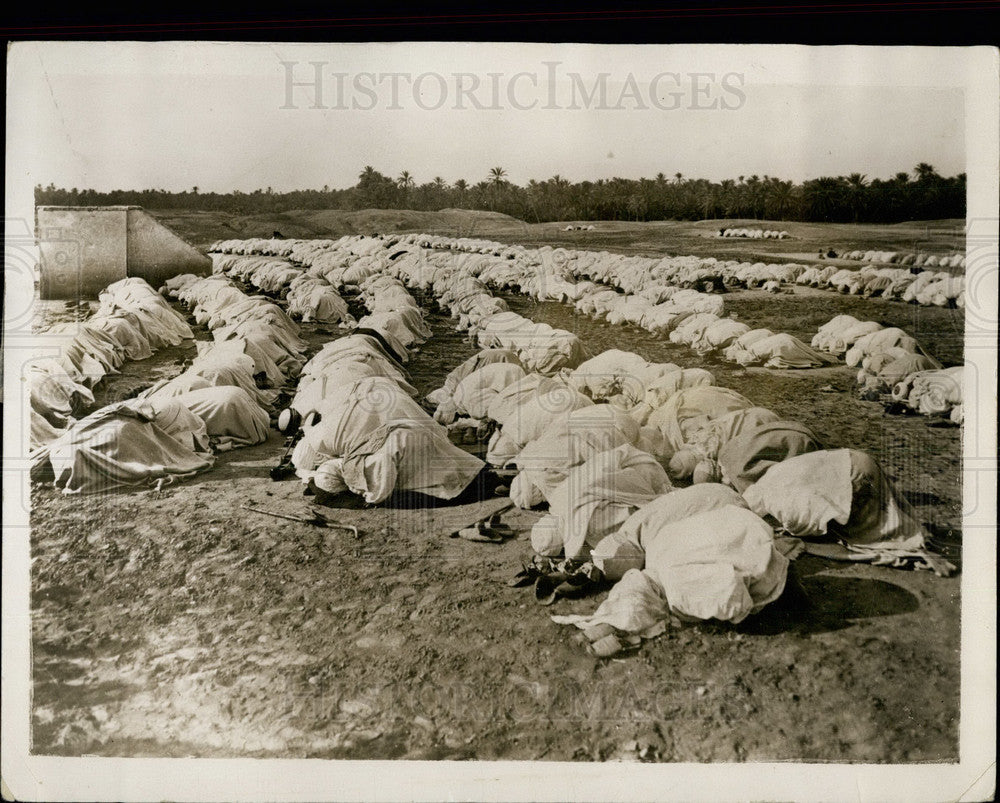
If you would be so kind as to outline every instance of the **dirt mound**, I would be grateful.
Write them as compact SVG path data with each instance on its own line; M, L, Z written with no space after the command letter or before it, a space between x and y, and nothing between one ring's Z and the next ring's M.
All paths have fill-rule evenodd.
M472 210L460 208L446 208L437 213L426 213L429 214L459 214L473 217L477 219L519 224L524 223L519 219L514 217L500 212L480 210Z
M463 231L459 236L482 236L498 230L507 231L519 229L525 225L522 221L504 214L473 210L447 209L436 212L386 209L367 209L355 211L328 210L301 213L311 226L325 228L338 235L371 233L402 232L452 233L458 230Z
M458 237L491 237L504 233L522 232L528 225L519 219L500 213L474 210L452 209L430 212L401 209L368 209L355 211L330 209L326 210L293 210L288 212L247 215L234 215L221 211L153 210L152 215L198 247L205 249L218 239L233 238L271 237L277 231L287 238L337 238L345 235L396 232L420 232Z

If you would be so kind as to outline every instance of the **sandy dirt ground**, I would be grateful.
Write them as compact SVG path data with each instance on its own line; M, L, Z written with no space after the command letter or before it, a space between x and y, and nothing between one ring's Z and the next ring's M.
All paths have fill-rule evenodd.
M592 612L607 591L542 608L529 590L506 586L531 553L527 532L539 513L517 510L503 516L518 536L500 545L450 538L448 534L504 504L502 499L432 509L358 508L334 511L341 522L357 525L361 535L263 516L244 504L294 514L308 510L299 481L272 482L267 473L285 450L276 430L266 444L221 454L213 470L167 487L72 498L40 485L32 489L33 752L61 755L696 761L810 760L868 762L954 761L958 756L960 579L803 557L793 567L809 603L772 606L738 626L707 623L673 630L626 657L602 660L589 655L579 630L554 624L548 615ZM802 372L743 369L696 354L631 326L616 327L578 315L568 306L506 296L517 312L578 333L591 355L612 347L632 350L651 360L705 367L756 403L813 427L829 445L861 448L875 454L956 563L961 561L961 430L929 427L923 417L891 416L853 394L855 370L842 367ZM797 290L786 296L744 291L726 295L727 310L752 326L765 325L806 338L836 313L848 312L906 327L946 365L962 361L962 312ZM412 382L424 393L439 385L447 371L475 351L429 299L421 299L435 335L411 361ZM130 396L159 377L178 372L195 347L189 343L128 367L101 387L99 403ZM342 333L334 327L304 325L311 350Z
M912 221L895 224L834 224L743 219L690 221L577 221L594 229L565 231L566 222L530 223L501 213L451 209L437 212L371 209L354 211L332 210L300 210L274 214L234 215L221 212L174 210L164 211L150 210L157 218L199 247L207 248L218 239L269 238L276 231L289 238L339 237L345 235L396 232L432 233L452 237L486 238L506 243L599 250L642 255L689 254L729 259L817 261L819 251L885 250L943 255L965 250L964 220ZM786 230L790 236L782 240L756 240L718 237L719 229L731 227ZM844 260L845 267L861 264Z

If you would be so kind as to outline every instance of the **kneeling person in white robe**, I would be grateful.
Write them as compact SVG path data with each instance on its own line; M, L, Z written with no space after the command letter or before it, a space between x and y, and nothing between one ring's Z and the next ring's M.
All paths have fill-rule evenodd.
M484 462L450 443L443 427L432 421L393 420L379 427L346 455L328 460L318 466L313 476L316 487L327 494L335 494L347 491L361 495L368 504L378 504L394 493L417 493L443 500L454 500L478 478L485 467Z

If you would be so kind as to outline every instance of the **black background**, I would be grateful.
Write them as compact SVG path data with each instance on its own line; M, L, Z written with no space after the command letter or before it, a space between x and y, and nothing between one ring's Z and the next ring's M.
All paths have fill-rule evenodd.
M107 9L90 2L63 9L51 4L28 4L23 2L8 4L0 19L0 27L6 40L43 39L135 40L198 39L242 41L301 41L454 40L619 43L748 43L970 45L996 43L1000 20L998 0L938 0L926 2L842 2L763 0L742 3L689 1L676 3L608 1L587 6L551 4L522 6L513 11L512 4L492 6L471 1L435 4L391 4L359 0L349 4L325 3L318 7L282 3L259 9L211 10L187 0L163 0L135 8Z

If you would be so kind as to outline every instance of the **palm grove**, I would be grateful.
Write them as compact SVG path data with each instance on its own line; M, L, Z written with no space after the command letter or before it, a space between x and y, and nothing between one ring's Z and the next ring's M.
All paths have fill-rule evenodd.
M740 176L718 182L686 177L679 173L636 179L617 178L572 182L557 174L543 181L531 180L523 187L511 182L504 166L491 167L485 178L473 184L463 179L449 183L439 176L420 184L407 169L394 178L366 165L355 186L345 189L315 189L278 192L269 187L248 193L237 191L225 194L200 192L197 186L181 193L152 189L101 191L35 186L35 202L40 205L139 205L151 209L200 209L245 214L310 209L407 209L429 211L456 208L497 211L531 222L582 220L742 219L888 223L911 220L965 217L966 174L943 178L930 164L920 163L911 173L900 172L889 179L869 178L863 174L809 179L800 184L764 175Z

